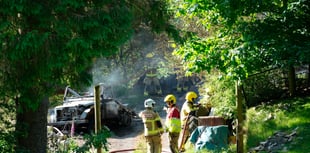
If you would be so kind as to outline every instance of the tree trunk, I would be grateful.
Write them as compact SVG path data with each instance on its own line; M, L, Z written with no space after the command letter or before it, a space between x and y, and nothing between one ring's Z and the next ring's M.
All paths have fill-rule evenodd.
M291 67L290 65L288 74L289 86L289 92L290 96L294 96L296 93L296 80L295 69L292 65Z
M16 136L17 144L15 150L15 152L19 152L40 153L46 153L47 151L47 112L49 101L47 97L41 101L41 102L38 108L34 111L29 109L29 107L30 106L24 106L27 104L23 103L17 102L17 108L21 108L24 110L20 111L17 111L16 122L16 131L17 135Z
M308 75L307 87L310 87L310 64L308 64L308 74L307 77Z

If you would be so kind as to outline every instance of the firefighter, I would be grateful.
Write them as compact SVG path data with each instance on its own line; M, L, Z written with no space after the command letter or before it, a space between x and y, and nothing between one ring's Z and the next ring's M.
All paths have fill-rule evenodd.
M184 146L187 140L190 136L191 132L191 127L188 125L192 125L192 122L194 122L195 111L198 110L199 106L199 105L194 104L195 101L198 97L196 93L192 91L189 92L188 91L185 98L186 100L182 106L181 112L180 114L181 120L182 134L180 145L180 151L184 151L185 150ZM193 128L192 130L194 130Z
M147 144L147 153L161 153L162 148L161 139L161 134L163 133L163 129L160 117L153 109L155 104L155 101L151 99L146 99L144 102L145 110L139 113L139 117L141 117L144 125L144 134Z
M178 142L179 136L181 129L180 112L178 108L176 106L176 98L174 95L170 94L165 97L164 102L167 104L168 108L166 109L167 113L165 125L166 127L166 131L168 132L169 144L170 142L169 146L172 153L178 153Z
M177 88L177 92L182 92L187 91L190 87L190 80L188 76L185 76L184 72L179 68L175 68L176 75L177 85L176 90Z
M155 94L161 95L162 93L160 82L158 78L157 77L157 72L156 68L149 68L146 73L146 75L143 81L144 85L145 83L144 91L144 95L147 96L150 94L148 93L152 90L149 88L154 88L155 91L152 91L156 93ZM154 85L154 87L152 87L150 86Z
M188 90L189 88L189 77L180 75L178 75L177 78L177 90L178 92L182 92Z

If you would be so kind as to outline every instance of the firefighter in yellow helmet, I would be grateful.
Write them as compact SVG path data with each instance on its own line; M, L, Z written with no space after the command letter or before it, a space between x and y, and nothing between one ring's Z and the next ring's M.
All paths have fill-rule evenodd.
M155 105L155 101L151 99L146 99L144 102L145 110L139 113L139 117L141 117L144 125L144 134L147 144L147 153L161 153L162 149L161 139L161 135L163 132L164 131L162 125L160 117L153 109L154 105Z
M178 108L176 106L176 98L174 95L170 94L165 97L164 101L167 105L168 107L166 111L167 111L166 121L165 123L166 129L168 133L169 143L170 143L169 146L172 153L178 153L178 142L179 136L181 129L180 112Z
M189 92L188 91L185 98L186 100L182 106L181 112L180 117L181 115L181 120L182 134L181 138L180 147L179 147L181 151L183 151L185 150L184 147L185 144L190 135L190 131L189 122L191 119L192 113L199 109L199 105L194 104L196 100L198 97L196 93L192 91Z

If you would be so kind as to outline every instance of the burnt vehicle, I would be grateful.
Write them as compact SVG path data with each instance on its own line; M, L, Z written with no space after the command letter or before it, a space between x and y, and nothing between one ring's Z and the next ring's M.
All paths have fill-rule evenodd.
M51 126L56 127L64 131L70 131L74 125L74 130L83 130L92 131L95 125L94 110L94 106L95 98L93 94L86 94L82 95L68 87L66 87L63 100L63 104L50 109L49 108L48 125ZM128 108L128 104L124 104L112 98L107 97L101 89L100 99L101 107L101 123L108 126L110 125L127 126L131 126L132 118L136 116L135 112Z

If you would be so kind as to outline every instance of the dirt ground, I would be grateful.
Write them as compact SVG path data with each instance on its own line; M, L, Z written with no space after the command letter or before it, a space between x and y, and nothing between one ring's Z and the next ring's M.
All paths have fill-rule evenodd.
M137 149L143 151L143 147L141 150L141 146L139 149L139 143L144 143L143 130L143 124L141 120L142 119L134 119L130 127L123 128L125 127L111 129L112 133L112 137L108 138L108 141L110 145L109 150L110 152L115 153L131 153L134 151L123 151L121 150L133 149ZM169 144L168 138L166 133L165 132L162 136L162 141L163 153L170 153ZM162 116L162 121L164 124L164 119ZM121 151L122 152L117 152L117 151Z

